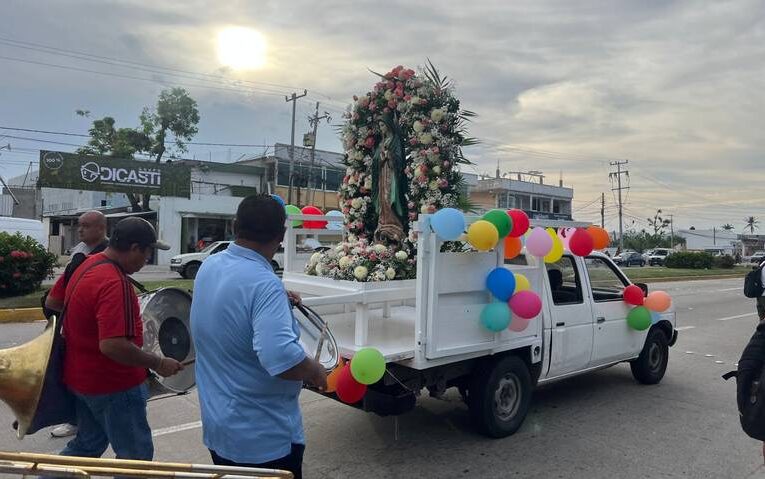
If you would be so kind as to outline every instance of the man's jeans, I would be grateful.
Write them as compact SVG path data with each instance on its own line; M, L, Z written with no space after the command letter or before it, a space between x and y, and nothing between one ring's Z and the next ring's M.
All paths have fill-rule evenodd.
M66 456L100 457L110 444L118 459L152 460L154 451L151 432L147 419L146 407L148 396L148 388L145 383L128 390L116 393L97 395L85 395L74 393L77 399L76 406L78 433L75 438L71 440L60 454Z

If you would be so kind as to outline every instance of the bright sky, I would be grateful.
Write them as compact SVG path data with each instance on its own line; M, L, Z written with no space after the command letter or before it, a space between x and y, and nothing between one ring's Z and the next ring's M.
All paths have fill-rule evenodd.
M308 89L309 95L298 102L297 139L301 139L317 100L336 122L353 94L367 92L375 79L367 70L386 71L399 63L416 68L428 59L453 80L464 107L479 114L470 131L484 143L467 151L479 172L493 173L498 159L502 170L543 170L555 184L561 171L566 185L575 187L574 217L583 220L599 220L599 196L606 191L606 225L614 228L616 212L608 176L610 160L629 159L630 187L626 205L627 224L642 228L658 207L675 216L676 227L710 227L732 222L740 232L746 215L765 219L763 117L765 113L765 10L761 1L694 2L670 1L456 1L444 2L402 1L378 2L213 0L164 2L137 0L103 2L88 0L52 1L5 0L0 8L0 126L86 134L90 121L74 115L77 108L91 111L94 117L112 115L121 126L136 126L141 108L153 104L161 88L184 85L198 102L201 118L196 142L265 145L289 141L291 108L283 95ZM38 148L73 150L75 146L43 143L38 140L78 144L86 139L0 129L0 145L11 144L12 152L0 151L0 174L7 177L23 174ZM263 152L261 147L191 146L189 157L233 162L241 155ZM229 45L253 45L221 54L218 38L229 27L252 28L256 36L235 37ZM319 126L318 147L339 152L340 143L332 125ZM246 71L221 66L222 59L229 65L251 67Z

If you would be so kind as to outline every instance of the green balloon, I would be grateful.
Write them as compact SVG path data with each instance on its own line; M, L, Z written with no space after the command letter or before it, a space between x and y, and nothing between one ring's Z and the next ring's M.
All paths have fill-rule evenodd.
M384 375L386 368L385 360L382 354L376 348L364 348L355 353L351 361L351 374L356 381L362 384L369 385L378 382Z
M507 328L511 321L511 315L508 303L504 302L494 302L486 305L483 309L480 315L480 320L484 327L493 332L499 332Z
M285 208L287 215L301 215L302 211L296 206L292 205L286 205ZM303 220L293 220L292 225L294 227L299 227L303 224Z
M651 313L647 308L642 306L634 307L628 314L627 319L627 324L632 328L636 330L641 331L648 329L651 325Z
M493 209L483 215L483 219L493 224L497 229L500 238L507 236L512 229L512 220L505 210L501 209Z

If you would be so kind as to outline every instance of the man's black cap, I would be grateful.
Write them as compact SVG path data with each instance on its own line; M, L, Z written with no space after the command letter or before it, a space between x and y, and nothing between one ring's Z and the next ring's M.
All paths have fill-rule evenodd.
M150 247L163 250L169 250L171 246L166 243L158 240L156 232L154 228L149 222L142 218L136 217L129 217L119 221L116 225L110 237L110 242L117 244L121 243L127 245L136 243L143 247Z

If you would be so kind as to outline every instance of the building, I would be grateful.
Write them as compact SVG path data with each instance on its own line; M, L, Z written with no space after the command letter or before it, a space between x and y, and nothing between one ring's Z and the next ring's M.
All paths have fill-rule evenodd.
M481 177L469 189L471 202L484 211L494 208L510 209L515 208L525 211L530 218L565 220L572 220L572 211L573 189L562 186L562 180L558 186L544 184L543 177L540 172L524 173L514 173L515 178L509 178L507 174L501 176L497 170L497 175L493 178ZM528 181L529 177L534 177L538 181Z
M301 207L308 205L314 205L325 211L339 208L337 193L347 170L342 162L344 155L340 153L294 146L294 157L292 193L290 196L290 145L277 143L274 147L274 152L260 157L250 158L237 163L264 168L266 192L277 194L289 203Z

